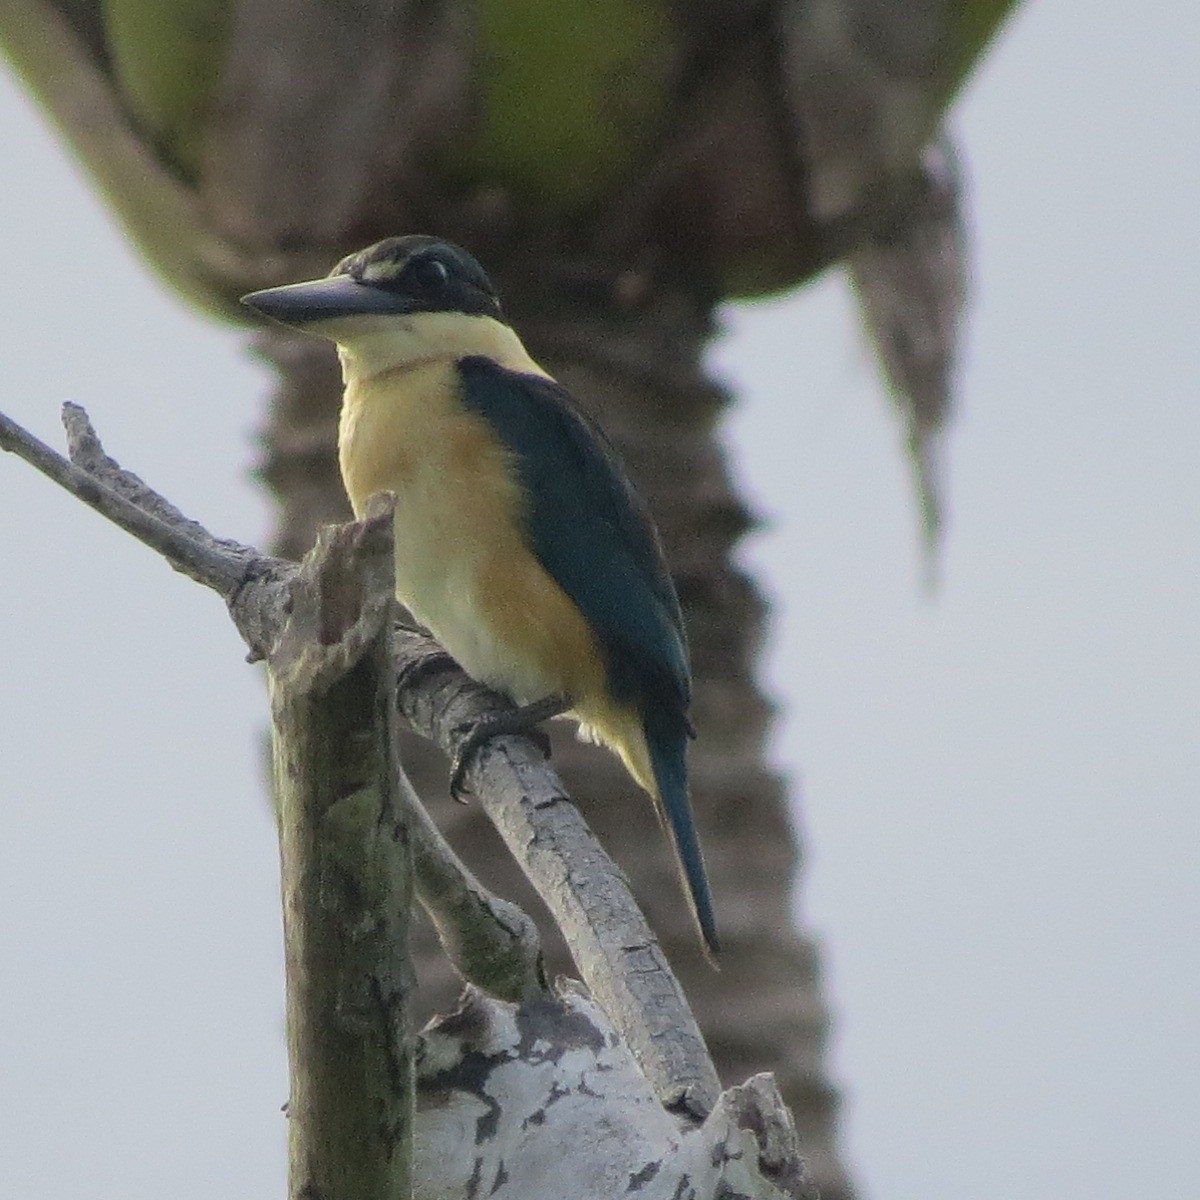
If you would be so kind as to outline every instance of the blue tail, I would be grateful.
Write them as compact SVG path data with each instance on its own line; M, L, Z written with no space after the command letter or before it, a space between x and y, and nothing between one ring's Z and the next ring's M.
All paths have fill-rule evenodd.
M648 748L661 802L660 815L664 818L685 882L693 912L709 956L713 960L720 950L712 902L704 862L695 827L688 791L685 751L688 738L686 725L681 723L677 731L660 728L660 723L647 714L644 725Z

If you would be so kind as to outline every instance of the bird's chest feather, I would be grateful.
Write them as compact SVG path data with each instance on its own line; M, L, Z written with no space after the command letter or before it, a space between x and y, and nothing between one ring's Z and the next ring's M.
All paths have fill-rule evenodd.
M575 607L532 556L524 533L526 502L511 456L484 419L466 410L459 400L457 367L443 361L392 372L347 387L339 428L339 456L343 479L356 514L362 514L369 497L385 489L396 493L395 543L397 595L419 621L428 626L470 675L506 690L522 702L569 688L572 695L595 689L601 669L592 636ZM582 670L588 678L561 678L564 656L575 674Z
M397 582L400 596L424 621L432 604L461 597L468 579L497 545L520 549L523 497L508 454L481 418L468 412L458 400L456 369L452 363L434 363L385 374L348 389L340 421L339 454L343 478L356 515L361 513L371 495L389 489L397 494L396 537Z

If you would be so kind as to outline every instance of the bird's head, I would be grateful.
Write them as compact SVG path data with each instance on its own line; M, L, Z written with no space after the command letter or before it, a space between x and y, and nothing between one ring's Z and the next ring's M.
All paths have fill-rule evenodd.
M414 361L482 354L503 360L512 357L512 345L521 346L506 323L496 292L480 264L466 251L437 237L408 235L385 239L340 261L326 278L257 291L241 298L246 306L278 322L337 342L347 374L369 375Z
M503 319L496 293L482 267L468 252L448 242L422 234L388 238L342 259L325 278L258 291L242 297L243 304L279 322L339 341L342 329L351 336L360 318L405 318L422 313L447 313Z

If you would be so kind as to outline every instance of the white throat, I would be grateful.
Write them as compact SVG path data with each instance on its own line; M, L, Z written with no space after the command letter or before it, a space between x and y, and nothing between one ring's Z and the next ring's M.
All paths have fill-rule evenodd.
M385 372L442 361L450 361L473 355L484 356L511 370L549 377L547 373L532 359L511 327L488 316L457 313L419 313L406 316L359 316L341 325L336 338L344 381L347 386L364 382Z

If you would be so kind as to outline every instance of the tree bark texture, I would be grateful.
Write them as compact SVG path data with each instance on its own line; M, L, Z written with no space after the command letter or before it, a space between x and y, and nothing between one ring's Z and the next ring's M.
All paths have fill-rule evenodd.
M414 982L407 944L413 900L413 863L396 746L392 508L387 505L375 521L325 530L295 579L287 625L267 656L271 703L275 790L281 855L290 1083L288 1114L290 1196L300 1200L406 1200L412 1193L415 1057L411 1016Z

